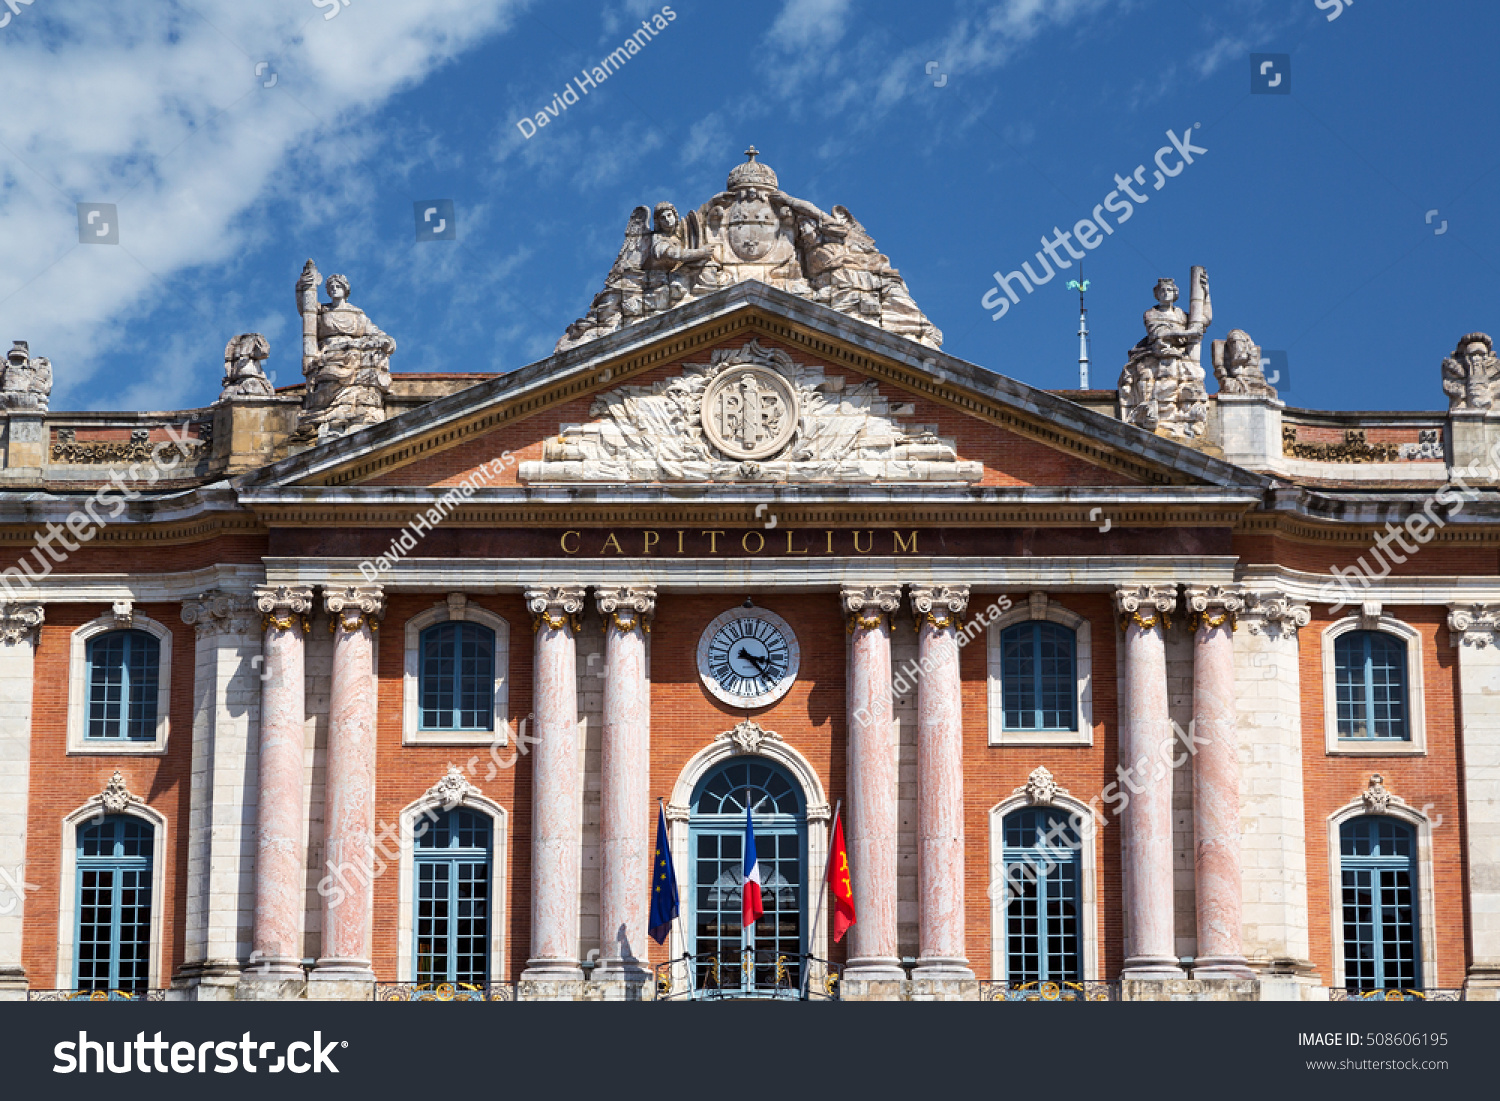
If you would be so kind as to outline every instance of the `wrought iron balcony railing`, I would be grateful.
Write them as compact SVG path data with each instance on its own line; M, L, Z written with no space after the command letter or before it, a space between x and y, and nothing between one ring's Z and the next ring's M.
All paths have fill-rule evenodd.
M375 983L373 999L377 1001L493 1001L512 1002L516 1000L516 984L512 982L490 982L481 984L451 983L425 984L406 983L386 984Z
M985 1001L1031 1002L1036 1001L1120 1001L1120 983L1097 981L1075 982L1033 982L1017 984L994 980L981 980L980 985L980 1000Z
M163 989L135 990L91 989L31 989L26 992L26 1002L112 1001L127 1002L162 1002L166 1000L167 991Z
M795 957L769 950L744 949L682 956L654 966L656 1001L751 999L819 1001L838 1000L842 965L809 955Z
M1426 989L1412 988L1365 990L1353 990L1336 988L1329 991L1329 1000L1345 1002L1407 1001L1426 1002L1455 1002L1465 1000L1463 989Z

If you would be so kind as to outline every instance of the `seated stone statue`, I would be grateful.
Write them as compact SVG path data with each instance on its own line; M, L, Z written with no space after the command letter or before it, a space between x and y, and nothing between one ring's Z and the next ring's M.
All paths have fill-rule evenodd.
M1175 437L1192 439L1201 435L1207 418L1207 393L1204 386L1205 372L1199 361L1199 350L1204 333L1212 317L1206 274L1201 267L1193 268L1192 312L1185 313L1174 305L1180 293L1173 279L1159 279L1153 291L1157 304L1143 314L1146 336L1132 349L1118 386L1121 419L1151 432L1162 431Z
M327 279L328 304L316 301L317 270L310 260L298 284L299 304L304 314L304 373L308 385L298 428L289 442L299 443L322 437L341 435L385 420L384 402L391 385L389 359L397 344L349 301L350 287L347 277L336 273Z
M15 341L0 370L0 409L47 412L52 385L52 371L49 361L42 357L30 358L28 343L23 341Z
M239 334L230 340L225 351L224 377L219 402L245 397L267 397L274 395L274 389L260 364L269 357L269 344L266 337L257 333Z
M1442 386L1450 401L1450 410L1491 410L1500 394L1500 363L1493 351L1493 342L1487 334L1475 332L1461 338L1453 355L1445 358L1442 367Z
M1221 394L1244 394L1274 398L1278 394L1265 378L1262 366L1262 352L1260 346L1256 345L1245 330L1235 329L1228 333L1226 339L1212 342L1212 363Z

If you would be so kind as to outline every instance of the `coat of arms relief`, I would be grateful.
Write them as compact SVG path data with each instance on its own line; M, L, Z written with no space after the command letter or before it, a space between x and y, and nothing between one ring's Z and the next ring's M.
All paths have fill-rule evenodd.
M621 386L596 398L587 424L565 425L559 435L545 441L542 461L522 463L519 474L525 483L628 482L979 482L982 464L959 460L953 439L940 437L935 426L910 424L899 418L914 415L913 405L885 398L873 381L853 382L795 361L790 354L752 341L737 349L716 350L705 365L688 365L679 376L651 384Z

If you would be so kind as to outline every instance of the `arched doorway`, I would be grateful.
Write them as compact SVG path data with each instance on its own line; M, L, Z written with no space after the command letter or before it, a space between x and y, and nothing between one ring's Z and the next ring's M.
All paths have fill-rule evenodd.
M689 952L697 958L696 989L734 995L772 994L783 991L794 997L800 986L802 958L806 948L807 912L807 812L800 786L783 766L761 756L737 756L712 768L695 787L689 817ZM742 927L742 884L747 806L753 819L765 914L749 929Z

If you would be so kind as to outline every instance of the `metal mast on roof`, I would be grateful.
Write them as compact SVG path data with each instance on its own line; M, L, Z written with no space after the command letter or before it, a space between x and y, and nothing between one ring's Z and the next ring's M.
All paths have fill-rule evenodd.
M1068 281L1068 288L1078 290L1080 299L1079 344L1079 357L1080 389L1087 391L1090 387L1089 379L1090 349L1085 294L1089 287L1089 281L1085 279ZM1080 260L1080 277L1083 273L1083 266Z

